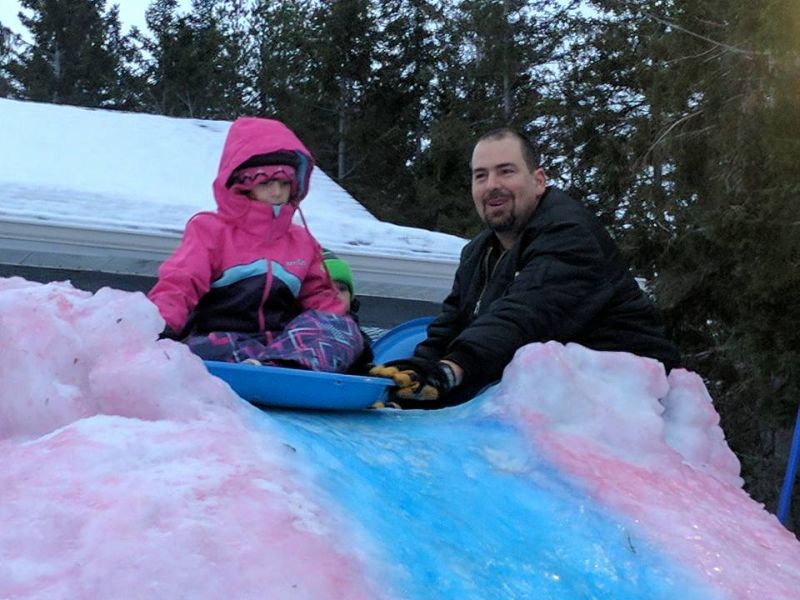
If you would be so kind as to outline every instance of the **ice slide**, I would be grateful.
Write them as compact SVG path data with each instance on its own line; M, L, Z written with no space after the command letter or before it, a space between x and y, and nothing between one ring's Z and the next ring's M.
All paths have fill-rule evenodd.
M0 456L0 598L510 598L795 598L800 585L800 546L793 535L742 490L738 463L726 444L712 404L698 375L679 370L666 377L659 363L625 354L597 353L576 345L536 344L520 349L499 385L465 405L439 411L260 411L239 398L179 343L154 340L163 323L144 296L106 289L91 295L63 283L39 285L16 278L0 280Z

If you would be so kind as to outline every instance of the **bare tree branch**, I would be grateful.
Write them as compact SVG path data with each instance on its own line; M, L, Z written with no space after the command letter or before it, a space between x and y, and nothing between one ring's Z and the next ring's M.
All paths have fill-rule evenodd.
M678 24L661 18L655 15L648 13L644 13L645 16L654 20L657 22L680 31L697 38L734 53L750 56L768 55L770 53L744 49L721 42L690 30Z

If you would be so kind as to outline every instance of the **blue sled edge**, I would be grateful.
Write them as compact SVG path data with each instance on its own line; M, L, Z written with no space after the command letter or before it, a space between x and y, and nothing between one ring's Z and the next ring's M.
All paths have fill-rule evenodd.
M389 379L383 378L310 371L280 367L250 365L212 361L204 361L209 372L225 381L240 397L256 405L270 407L333 410L353 410L364 409L387 398L389 387L394 383Z

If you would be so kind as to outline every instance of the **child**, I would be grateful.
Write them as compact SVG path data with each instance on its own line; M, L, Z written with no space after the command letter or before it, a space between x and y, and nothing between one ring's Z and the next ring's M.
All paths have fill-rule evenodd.
M337 290L340 299L346 307L348 312L358 324L358 318L357 314L360 306L359 299L355 297L355 290L354 281L349 264L327 249L323 249L323 263ZM369 336L361 329L361 334L363 342L363 350L351 367L350 372L354 374L367 374L373 355Z
M199 213L189 220L180 245L159 269L159 280L148 296L157 306L167 325L163 336L181 339L203 359L292 366L321 371L346 372L363 350L362 336L322 265L321 248L306 227L292 224L292 218L307 192L314 159L293 132L279 121L244 116L233 123L226 139L213 189L218 211Z
M343 260L330 250L323 248L323 264L332 281L340 299L345 306L348 313L357 313L359 306L359 301L355 298L354 289L354 282L351 269L348 263Z

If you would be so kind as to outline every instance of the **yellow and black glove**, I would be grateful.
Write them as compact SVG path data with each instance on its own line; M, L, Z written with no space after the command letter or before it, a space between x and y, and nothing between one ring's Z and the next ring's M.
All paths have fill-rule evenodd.
M437 400L456 385L456 378L452 368L448 364L415 357L391 361L373 367L369 370L370 375L391 378L397 386L395 393L398 399L430 401Z

